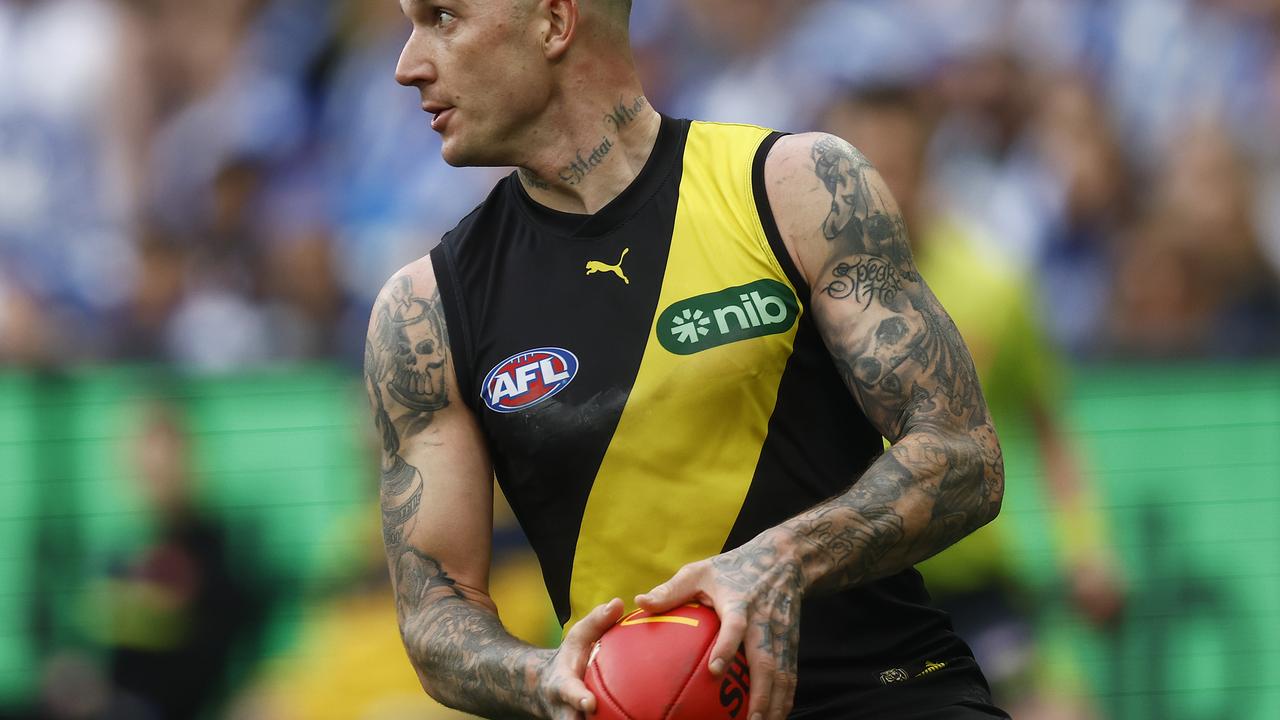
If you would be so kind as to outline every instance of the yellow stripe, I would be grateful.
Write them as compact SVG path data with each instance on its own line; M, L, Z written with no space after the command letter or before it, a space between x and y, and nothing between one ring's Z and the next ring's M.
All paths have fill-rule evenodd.
M699 626L700 622L695 619L678 616L659 615L651 617L629 619L621 622L620 626L626 626L657 623L669 623L682 624L695 627Z
M617 596L630 605L633 597L670 578L684 564L718 554L731 530L751 483L777 397L778 386L793 344L798 321L787 332L750 339L688 355L675 355L659 345L656 326L651 331L635 384L594 482L580 529L570 587L571 625L597 605ZM767 278L776 280L795 291L773 257L756 213L751 184L751 166L756 148L769 132L756 127L693 123L688 139L675 226L657 313L682 300Z

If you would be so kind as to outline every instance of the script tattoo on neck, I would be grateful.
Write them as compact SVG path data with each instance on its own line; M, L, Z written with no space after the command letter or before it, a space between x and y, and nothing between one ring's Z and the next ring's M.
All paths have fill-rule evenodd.
M605 122L616 131L620 131L634 121L648 104L647 98L638 95L630 104L625 103L621 98L612 110L604 118Z
M376 307L365 347L365 379L382 448L380 493L383 519L383 536L389 552L397 551L411 532L422 500L424 485L421 473L400 454L401 437L423 431L433 420L435 413L450 405L445 383L448 343L438 291L428 298L416 296L411 278L401 276L392 280Z
M607 135L603 135L600 143L592 147L578 150L573 160L558 172L558 178L567 185L574 186L579 185L590 173L601 165L614 149L616 142ZM620 99L613 109L604 115L603 120L606 126L615 133L619 133L625 128L632 124L649 103L644 96L638 96L629 104Z
M836 367L868 418L895 444L843 494L785 523L807 550L805 565L814 568L817 587L844 588L892 573L933 555L989 520L998 510L1004 479L1002 454L979 386L975 368L955 326L916 270L909 248L905 223L870 163L860 152L840 139L825 135L811 148L814 172L831 196L830 208L818 227L830 246L825 266L826 284L815 287L813 302Z
M579 184L594 170L601 165L614 147L614 142L607 137L602 137L600 144L591 149L589 154L584 156L584 151L580 149L577 153L575 159L567 166L559 171L558 175L561 181L571 186L575 186Z
M548 190L551 188L550 184L541 179L536 173L531 170L521 167L519 171L521 178L529 185L540 190Z

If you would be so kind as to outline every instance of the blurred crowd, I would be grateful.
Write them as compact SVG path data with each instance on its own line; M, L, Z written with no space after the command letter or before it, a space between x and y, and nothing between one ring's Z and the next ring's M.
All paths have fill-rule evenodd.
M506 171L446 167L415 92L396 86L392 73L408 27L395 0L0 0L0 362L41 366L136 360L160 361L203 372L318 358L358 361L368 309L385 276L429 249ZM1038 320L1053 341L1076 357L1242 357L1280 352L1280 0L636 0L633 21L637 58L652 104L669 115L764 124L785 130L842 129L869 97L906 96L919 123L918 204L965 231L979 253L1023 279ZM878 164L873 139L852 138Z

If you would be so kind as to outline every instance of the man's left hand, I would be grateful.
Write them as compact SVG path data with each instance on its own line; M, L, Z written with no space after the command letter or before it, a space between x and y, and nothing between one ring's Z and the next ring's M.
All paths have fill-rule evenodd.
M796 686L800 607L804 586L800 563L784 555L779 535L775 532L763 534L737 549L684 566L669 580L647 593L636 597L636 603L647 612L662 613L689 602L696 602L712 607L719 617L721 626L710 656L709 666L712 674L721 675L730 664L739 647L744 645L750 676L750 696L748 720L783 720L791 711Z

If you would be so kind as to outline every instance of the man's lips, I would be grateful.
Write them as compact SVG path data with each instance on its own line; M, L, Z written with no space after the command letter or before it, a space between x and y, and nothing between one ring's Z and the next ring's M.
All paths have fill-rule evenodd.
M441 104L431 103L424 103L422 107L424 111L433 115L431 126L435 131L439 132L443 130L447 122L448 118L452 116L453 107Z

